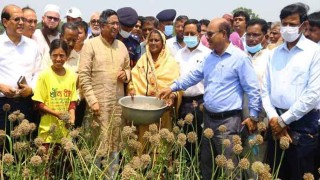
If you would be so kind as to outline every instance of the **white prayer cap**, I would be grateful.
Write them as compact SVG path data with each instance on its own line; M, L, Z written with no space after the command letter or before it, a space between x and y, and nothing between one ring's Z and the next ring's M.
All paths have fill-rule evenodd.
M60 10L59 6L52 4L47 4L44 9L44 15L45 13L50 11L51 12L55 12L59 14L60 16Z

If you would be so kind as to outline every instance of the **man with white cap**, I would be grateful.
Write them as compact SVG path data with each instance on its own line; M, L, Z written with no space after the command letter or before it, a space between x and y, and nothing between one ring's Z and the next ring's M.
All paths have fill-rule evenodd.
M42 29L37 29L34 34L34 39L37 43L38 44L41 57L42 58L45 56L49 56L50 43L55 39L59 39L60 38L60 34L58 29L60 21L60 9L57 5L51 4L49 4L45 6L44 10L44 14L42 17Z
M81 11L77 8L76 7L72 7L67 11L66 16L67 22L75 22L82 21L82 16L81 18L82 14Z

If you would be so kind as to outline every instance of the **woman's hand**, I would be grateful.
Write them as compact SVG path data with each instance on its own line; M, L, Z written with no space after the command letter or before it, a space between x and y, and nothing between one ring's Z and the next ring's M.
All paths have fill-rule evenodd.
M171 93L169 97L166 101L167 106L172 107L175 102L176 99L176 95L173 93Z

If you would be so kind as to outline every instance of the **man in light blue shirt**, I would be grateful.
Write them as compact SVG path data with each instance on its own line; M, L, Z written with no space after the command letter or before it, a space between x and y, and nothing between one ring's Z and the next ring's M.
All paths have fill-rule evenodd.
M320 94L320 47L315 43L305 38L302 34L307 24L307 9L306 5L301 3L297 3L286 6L282 9L280 15L281 23L281 27L280 31L285 42L273 50L268 59L268 64L262 89L262 96L263 106L268 116L273 135L279 138L286 136L292 142L285 153L279 175L279 179L301 179L305 172L310 172L315 174L314 159L316 152L318 119L320 118L319 110ZM274 155L281 152L274 152L275 141L270 137L268 146L269 150L268 154L269 160L268 164L273 168Z
M210 49L215 50L202 62L203 63L188 74L175 81L170 87L163 89L160 93L160 97L165 97L173 91L184 90L196 84L202 80L204 81L204 129L209 128L215 130L215 135L211 140L204 138L201 150L201 166L202 174L204 179L212 179L212 164L213 162L211 148L213 149L215 155L222 154L222 147L221 143L222 139L227 138L231 139L233 135L238 134L241 126L241 120L242 98L244 92L248 93L250 117L246 118L242 123L247 125L251 132L255 130L256 124L254 120L260 110L260 104L259 85L257 77L254 71L250 60L246 54L238 48L231 44L229 40L230 30L230 25L224 18L220 18L211 20L206 34ZM232 147L224 147L224 155L228 158L232 158ZM227 128L226 132L220 132L217 130L220 125L225 125Z

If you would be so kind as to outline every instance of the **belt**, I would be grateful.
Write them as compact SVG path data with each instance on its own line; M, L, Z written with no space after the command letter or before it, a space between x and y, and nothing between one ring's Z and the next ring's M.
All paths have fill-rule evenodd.
M193 100L200 101L198 100L203 100L203 95L200 95L191 97L186 96L182 96L182 101L187 102L193 102Z
M217 113L213 113L205 109L206 114L211 118L226 118L236 115L240 114L243 111L239 110L234 110L221 112Z
M283 114L287 111L288 111L288 109L284 109L275 107L277 113L281 116ZM311 111L306 114L313 113L319 113L320 111L319 109L312 109Z

